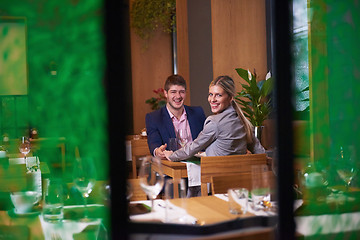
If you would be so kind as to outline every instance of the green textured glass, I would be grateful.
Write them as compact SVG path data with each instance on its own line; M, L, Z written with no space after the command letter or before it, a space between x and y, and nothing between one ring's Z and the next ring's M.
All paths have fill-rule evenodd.
M336 1L314 0L312 1L302 1L307 3L309 29L308 34L309 70L309 98L310 116L309 123L310 135L303 138L310 143L310 152L308 161L299 177L302 184L302 189L304 205L296 211L298 230L308 229L303 234L311 239L359 239L359 233L353 226L357 225L356 215L359 210L360 197L359 193L360 183L358 174L359 164L360 143L359 138L360 133L358 103L360 99L360 67L360 50L357 46L360 38L360 29L359 4L347 1ZM302 57L300 53L295 58L295 63L302 62Z
M0 136L7 135L10 139L10 144L15 145L21 135L29 135L29 129L36 129L38 138L32 142L31 154L39 156L40 163L46 163L49 168L49 178L61 178L66 190L67 198L65 204L83 204L81 197L72 184L73 163L75 159L90 157L94 160L94 164L97 171L97 184L94 188L94 194L89 196L88 203L97 203L106 204L107 198L105 189L108 179L108 146L107 123L107 107L104 84L105 68L106 64L103 28L103 0L88 0L72 1L54 0L50 1L40 0L21 0L17 1L0 1L0 16L21 17L26 19L26 33L24 41L26 45L26 54L28 93L20 98L12 95L1 96L0 115ZM89 217L104 217L105 225L109 226L108 211L102 208L94 214L89 210ZM0 52L0 56L6 57L6 53Z

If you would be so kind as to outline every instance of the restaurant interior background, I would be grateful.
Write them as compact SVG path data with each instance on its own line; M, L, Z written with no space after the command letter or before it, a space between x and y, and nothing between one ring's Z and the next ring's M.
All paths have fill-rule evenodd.
M37 153L41 161L48 163L55 177L60 177L65 182L71 182L72 162L76 155L89 156L96 160L99 180L109 180L109 171L121 173L112 183L112 192L125 192L125 150L114 154L113 145L124 147L125 135L138 134L145 126L145 113L152 111L145 100L153 96L152 90L161 88L167 76L173 73L173 35L157 30L147 44L135 34L129 23L129 4L127 0L113 5L101 0L71 1L19 0L14 2L0 1L0 54L0 134L14 140L29 134L30 129L36 128L39 135L44 141ZM357 152L360 148L359 133L359 114L356 107L359 99L360 50L357 46L360 32L359 5L356 1L293 0L291 31L293 65L281 65L292 73L292 89L284 89L293 95L293 109L291 113L293 129L293 155L288 159L291 164L294 160L294 176L320 172L326 186L345 187L336 170L342 166L341 149L351 149L356 159L355 168L360 168ZM209 111L206 101L208 83L216 76L225 74L234 78L239 90L241 80L236 74L235 68L255 69L258 75L264 77L268 70L273 72L275 79L282 74L275 60L282 50L276 47L276 17L268 15L277 11L269 8L277 1L254 0L204 0L194 1L176 0L177 72L185 77L189 87L186 105L201 105L208 115ZM310 201L309 207L295 214L308 214L356 212L359 199L355 194L354 200L345 204L338 199L330 203L325 201ZM268 123L264 141L267 148L287 146L292 143L283 143L276 128L278 123L275 115L290 114L276 111L275 105L275 113ZM126 217L126 209L120 205L119 210L111 209L114 216ZM13 64L11 53L15 49L21 53L21 61ZM351 183L354 193L359 189L359 176L355 175ZM305 187L304 194L311 198L319 188ZM65 152L63 156L57 144L65 139ZM121 64L121 72L105 72L110 69L114 70L114 64ZM113 97L112 87L120 91L122 96ZM122 196L113 196L114 201L126 202ZM279 195L293 195L288 192L282 192L279 186ZM285 93L276 91L275 99ZM118 112L124 113L123 117L115 116ZM64 156L66 165L61 165ZM110 57L105 54L114 51ZM121 14L115 15L116 8ZM287 172L278 172L280 176ZM108 102L113 99L119 102ZM109 10L109 6L117 7Z

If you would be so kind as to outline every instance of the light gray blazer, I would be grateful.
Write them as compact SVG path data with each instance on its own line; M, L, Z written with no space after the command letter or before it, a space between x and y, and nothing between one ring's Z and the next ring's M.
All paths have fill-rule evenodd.
M265 150L253 133L253 144L247 144L245 128L243 123L239 118L234 108L230 105L229 107L219 114L209 116L205 121L203 129L195 140L187 144L182 148L174 152L169 158L173 161L179 161L187 159L193 156L200 151L205 150L207 156L220 156L242 154L246 154L247 149L253 153L265 153Z

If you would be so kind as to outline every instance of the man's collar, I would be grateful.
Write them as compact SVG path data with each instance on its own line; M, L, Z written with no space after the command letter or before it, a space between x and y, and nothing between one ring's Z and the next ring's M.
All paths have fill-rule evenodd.
M171 119L174 117L176 118L174 114L170 111L167 105L165 105L166 109L168 112ZM185 113L185 116L187 116L186 110L184 105L182 116L181 114L182 117ZM181 117L180 118L181 120Z

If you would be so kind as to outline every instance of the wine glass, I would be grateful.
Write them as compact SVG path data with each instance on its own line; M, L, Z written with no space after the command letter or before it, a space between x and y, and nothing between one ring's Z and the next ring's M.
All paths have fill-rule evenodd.
M89 221L88 215L87 202L87 198L88 198L90 193L91 193L96 181L96 169L93 160L90 158L77 158L74 163L73 178L73 182L78 191L80 192L83 198L84 202L84 219L81 221L85 222Z
M27 137L23 137L22 136L21 141L19 145L19 150L24 156L25 161L26 161L26 157L28 153L29 154L31 147L31 145L29 139Z
M154 210L154 200L160 192L162 190L164 183L164 178L160 159L151 156L147 156L147 157L143 159L140 169L139 174L140 181L140 185L142 189L147 195L151 201L151 205L152 213Z
M348 191L353 178L354 178L358 171L358 169L356 165L356 159L355 148L352 146L347 146L345 147L341 146L340 148L340 152L337 159L337 172L340 178L345 182L346 186L346 191Z
M181 147L184 147L188 141L188 134L186 129L179 129L178 132L178 140Z

